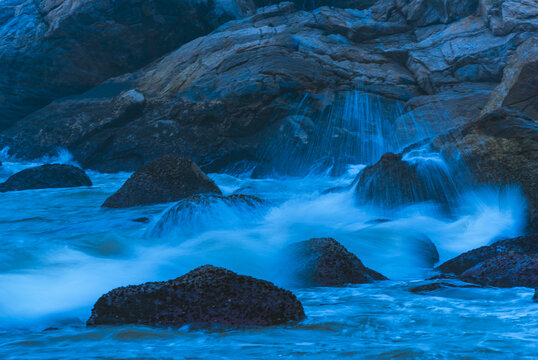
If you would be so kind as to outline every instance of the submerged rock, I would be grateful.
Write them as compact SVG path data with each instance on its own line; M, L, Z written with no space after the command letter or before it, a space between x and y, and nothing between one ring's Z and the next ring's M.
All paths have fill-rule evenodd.
M343 286L347 284L355 284L370 283L376 280L387 280L387 278L379 273L364 266L360 260L343 246L335 240L331 238L316 238L305 241L292 244L285 248L284 253L284 258L286 259L285 272L292 276L292 281L301 286Z
M0 192L15 191L34 189L59 188L63 188L85 186L91 186L92 182L82 169L71 165L55 164L47 164L41 166L25 169L9 177L4 183L0 184Z
M356 197L360 203L370 203L386 207L391 207L427 201L434 201L444 205L449 204L457 192L456 187L446 169L434 162L406 161L401 154L386 153L376 164L365 167L356 177Z
M534 287L538 286L538 235L530 235L516 238L499 241L491 245L478 248L460 255L440 265L438 269L446 273L451 273L456 275L462 280L486 286L511 287L518 286Z
M528 217L528 225L531 232L538 230L538 124L524 114L514 110L502 108L484 115L477 119L436 138L432 142L433 149L442 153L443 157L451 166L453 177L468 184L492 184L504 186L515 185L520 187L527 199Z
M134 173L119 190L107 199L102 206L113 208L120 208L176 201L196 194L211 193L221 194L221 192L217 185L204 173L200 169L192 160L173 154L168 154L146 165Z
M251 195L235 194L228 196L210 194L208 195L195 195L182 200L163 213L155 224L148 232L149 237L164 237L171 234L176 234L179 236L201 232L210 228L226 227L233 226L245 226L246 222L256 220L265 213L265 201L255 196Z
M472 285L464 285L454 284L446 282L434 282L432 283L424 284L410 288L409 291L416 294L423 294L428 293L434 291L450 288L477 288L480 286Z
M291 292L277 287L270 282L236 274L226 269L207 265L195 269L176 279L163 282L151 282L140 285L117 288L102 296L96 303L87 324L89 326L110 324L111 325L134 324L177 326L193 323L229 325L233 326L246 325L276 325L304 319L305 315L302 305Z
M535 288L535 292L533 297L533 301L535 302L538 302L538 288Z

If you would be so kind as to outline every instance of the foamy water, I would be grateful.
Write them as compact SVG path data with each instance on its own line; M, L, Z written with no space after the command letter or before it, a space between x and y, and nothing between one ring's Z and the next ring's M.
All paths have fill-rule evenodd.
M524 224L525 202L517 188L482 187L466 191L457 199L458 207L449 218L433 204L420 204L388 210L357 205L352 189L331 193L327 189L351 184L355 175L362 167L357 165L342 177L314 176L299 178L254 180L221 174L210 175L225 193L243 192L256 195L265 201L263 207L254 209L217 205L208 216L195 212L188 231L182 231L183 218L166 218L166 232L155 232L155 228L172 204L166 204L117 210L100 208L101 203L126 180L129 173L106 175L89 172L95 186L85 188L34 190L0 194L0 358L11 359L127 359L268 358L416 358L449 359L466 358L531 359L538 355L538 305L531 303L531 289L445 289L426 295L413 295L407 289L433 274L415 240L427 237L437 246L442 261L500 238L521 235ZM151 328L130 326L90 328L84 326L93 305L100 295L118 286L175 278L200 265L211 264L287 286L287 279L279 269L284 265L278 253L288 243L326 236L333 237L357 255L365 264L389 277L390 281L339 288L292 289L305 306L307 320L297 325L244 329ZM5 161L0 178L34 164ZM149 224L132 221L141 217L149 217ZM70 162L68 155L54 161Z

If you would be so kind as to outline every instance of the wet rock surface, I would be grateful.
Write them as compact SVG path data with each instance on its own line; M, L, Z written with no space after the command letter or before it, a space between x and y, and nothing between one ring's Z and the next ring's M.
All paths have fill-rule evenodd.
M457 192L457 188L446 170L434 163L431 164L404 159L402 154L386 153L376 164L366 167L357 175L355 192L358 202L391 207L427 201L433 201L445 205L450 204Z
M83 170L75 166L59 164L47 164L41 166L25 169L9 177L5 182L0 184L0 192L15 191L34 189L61 188L87 186L91 186L92 182Z
M504 186L515 185L519 186L527 199L528 215L528 226L531 232L538 230L538 165L538 124L524 114L514 110L502 108L484 115L446 134L435 138L432 142L432 146L435 151L439 151L452 167L454 177L469 184L495 184Z
M173 154L168 154L146 165L134 173L119 190L107 199L102 206L112 208L122 208L135 206L169 202L180 200L196 194L211 193L221 194L220 190L216 184L204 173L200 169L192 160Z
M438 269L446 273L456 274L462 280L486 286L509 287L519 286L534 287L538 285L538 235L530 235L516 238L499 241L491 245L472 250L456 257L440 265Z
M292 244L285 248L283 252L287 261L285 270L299 286L343 286L347 284L355 284L370 283L377 280L387 280L387 278L381 274L364 266L360 260L343 246L335 240L331 238L316 238L310 240Z
M191 323L218 324L232 326L267 325L276 325L304 319L305 315L302 305L291 292L277 287L270 282L236 274L226 269L207 265L195 269L176 279L163 282L153 282L140 285L117 288L102 296L96 303L87 324L91 326L98 325L139 324L169 326L180 326Z

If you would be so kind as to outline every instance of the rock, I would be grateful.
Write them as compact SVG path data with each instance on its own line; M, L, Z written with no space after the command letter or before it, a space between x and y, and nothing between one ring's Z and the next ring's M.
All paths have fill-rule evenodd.
M276 325L304 319L305 315L302 305L291 292L277 287L269 282L237 274L225 269L207 265L195 269L176 279L163 282L151 282L140 285L117 288L102 296L96 303L87 326L106 325L137 324L167 326L180 326L191 323L218 324L230 326L253 325Z
M196 194L211 193L221 194L220 190L216 184L204 173L199 168L192 160L173 154L168 154L146 165L134 173L119 190L107 199L102 206L113 208L120 208L170 202L180 200Z
M512 108L521 111L530 117L536 122L538 122L538 38L531 38L520 45L504 70L502 82L496 88L491 95L490 99L483 111L483 114L496 110L502 107Z
M4 183L0 184L0 192L15 191L34 189L59 188L63 188L85 186L92 186L90 178L86 175L84 171L77 167L69 165L55 164L47 164L41 166L25 169L9 177Z
M209 194L203 195L194 195L182 200L164 212L147 234L151 237L158 238L176 234L175 238L179 238L201 232L208 229L214 229L219 227L228 227L236 224L244 228L246 220L253 221L260 219L265 213L265 207L266 203L258 197L251 195L235 194L228 196Z
M347 130L347 124L334 123L332 138L326 137L327 113L338 113L350 108L355 99L352 93L361 85L371 94L370 101L382 111L371 116L392 118L399 103L422 93L411 73L379 45L380 41L397 38L403 43L412 42L409 27L396 23L382 23L369 19L367 11L320 8L312 12L296 11L292 3L282 4L261 9L251 17L227 23L209 35L198 38L139 71L111 79L81 95L58 100L26 117L0 135L0 146L10 146L10 153L22 158L36 158L54 151L59 145L67 148L84 167L106 172L131 171L167 153L180 153L191 158L207 171L216 171L242 160L246 160L280 166L284 157L294 164L282 171L292 171L304 164L305 154L313 154L310 163L328 158L352 158L358 155L353 147L342 147L344 153L337 153L327 140L338 138L341 143L353 143L357 137ZM117 103L126 91L134 91L143 102L136 103L131 111ZM297 115L298 107L302 102L301 116Z
M210 32L225 22L252 13L255 9L254 2L238 0L193 1L153 0L144 1L126 0L107 1L99 0L7 0L0 3L0 114L0 129L5 128L32 112L58 98L83 92L114 76L135 70L185 43Z
M459 276L469 269L470 269L487 260L492 259L499 255L506 254L515 254L513 253L524 254L530 256L534 256L538 255L538 235L531 235L527 236L523 236L511 239L502 240L494 243L488 246L484 246L470 251L460 255L444 263L437 268L445 273L451 273Z
M377 205L385 207L393 207L427 201L434 201L444 206L452 203L457 190L447 171L436 162L404 160L402 154L387 153L375 164L364 168L356 177L356 196L359 203Z
M426 95L414 97L405 104L402 115L398 117L392 126L395 139L398 148L403 149L407 146L428 138L442 134L453 128L464 125L468 122L479 117L487 103L494 87L493 83L463 83L448 90L432 95Z
M149 223L150 221L151 220L147 217L142 217L138 218L132 219L133 222L145 223Z
M515 252L507 252L488 259L463 272L460 276L461 280L485 286L506 287L528 287L535 288L538 284L538 256L535 254L532 256Z
M538 31L538 7L534 0L480 0L480 12L482 17L486 22L494 35L499 36L505 35L511 32L534 32Z
M370 283L376 280L387 280L386 277L364 266L360 260L332 238L317 238L301 242L292 244L285 248L284 253L286 273L292 277L292 282L296 282L300 286L343 286L347 284L355 284Z
M531 34L511 33L501 37L493 35L481 18L477 17L468 17L450 24L437 31L427 35L424 39L415 44L411 44L408 48L407 67L414 75L421 87L429 94L434 94L446 90L463 82L475 83L484 82L498 83L502 77L502 72L509 58L513 54L520 42L531 36Z
M535 302L538 302L538 288L535 288L535 292L533 297L533 301Z
M516 111L503 108L484 115L473 121L436 138L432 142L433 151L440 151L453 170L453 178L472 184L478 183L482 184L515 185L520 186L527 200L529 231L538 231L538 165L538 125L525 115Z
M430 283L417 286L410 288L409 291L416 294L422 294L420 295L427 293L448 288L478 288L478 286L472 285L458 285L446 282L432 282L434 283Z

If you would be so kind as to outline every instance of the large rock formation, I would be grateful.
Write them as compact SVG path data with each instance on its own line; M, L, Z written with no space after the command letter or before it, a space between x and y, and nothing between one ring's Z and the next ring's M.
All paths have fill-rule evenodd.
M255 4L249 1L203 1L149 0L145 1L127 0L40 0L36 1L18 0L7 0L0 3L0 95L0 130L57 98L86 91L113 76L138 69L146 64L185 43L210 32L225 22L253 12Z
M291 292L277 287L270 282L236 274L226 269L206 265L198 268L176 279L163 282L153 282L140 285L117 288L102 296L96 303L87 324L91 326L98 325L142 324L149 325L180 326L191 323L216 324L237 326L242 325L274 325L301 320L305 317L302 305Z
M41 166L25 169L9 177L4 183L0 184L0 192L15 191L34 189L59 188L63 188L85 186L92 186L90 178L86 175L84 171L77 167L69 165L55 164L47 164Z
M499 241L491 245L472 250L456 257L440 265L438 269L446 273L451 273L457 275L461 280L485 286L510 287L519 286L530 287L534 288L538 286L538 235L532 235Z
M442 136L435 138L432 142L433 150L440 151L445 159L452 165L454 178L461 180L467 178L470 183L509 185L511 184L520 186L528 201L528 224L531 231L538 231L538 125L524 114L503 108L487 114Z
M353 284L370 283L376 280L387 280L387 278L379 273L364 266L360 260L343 246L332 238L318 238L292 244L285 248L283 254L286 263L283 265L285 274L291 277L290 282L300 286L343 286L347 284Z
M168 154L152 162L147 164L132 175L119 190L107 199L102 206L113 208L122 208L136 206L170 202L180 200L196 194L213 193L220 194L221 192L217 185L204 173L200 169L192 160L173 154Z
M193 159L208 171L228 169L230 165L242 161L282 173L304 173L314 164L336 168L343 163L373 161L382 154L371 150L392 126L403 103L417 96L423 97L407 104L417 112L407 115L430 124L459 125L480 112L491 88L501 80L504 67L520 43L534 35L533 18L520 18L529 4L522 2L519 8L511 1L488 1L468 0L453 2L437 0L341 0L329 4L352 9L320 7L312 11L301 11L330 3L322 0L285 3L260 9L250 17L226 23L210 34L192 41L137 71L111 79L83 94L58 100L29 115L0 135L0 146L10 146L11 153L23 158L35 158L55 151L58 146L67 147L84 167L104 171L133 170L167 153L180 153ZM127 26L128 38L137 37L137 41L125 41L124 36L109 60L112 65L137 57L125 55L125 50L156 57L133 43L155 43ZM185 26L168 37L159 29L159 41L183 34L186 28L198 29L198 22L216 24L230 12L217 10L227 2L216 1L207 5L210 11L204 17L182 12L185 17L192 18L193 26ZM58 55L63 62L62 54L84 54L89 64L102 64L100 48L86 49L98 39L89 34L90 40L75 51L63 51ZM242 15L271 1L235 2ZM428 104L449 108L443 121L427 111ZM69 15L95 6L96 0L76 3ZM101 27L95 25L101 44L116 44ZM68 66L58 66L84 77L94 73L73 61L80 73ZM502 9L503 31L496 31L497 8ZM156 33L151 18L137 30L147 27L147 34ZM447 126L431 126L428 135L436 135ZM16 87L30 85L17 78L8 80ZM153 14L155 2L139 6ZM77 79L76 84L83 84L79 91L90 82ZM78 29L88 26L84 21L77 21ZM56 32L58 41L70 36ZM50 13L68 11L61 6ZM357 88L368 96L355 96ZM123 6L113 13L123 16ZM7 99L6 105L21 103ZM31 63L28 68L44 69ZM45 41L37 35L36 44ZM121 69L132 71L135 65ZM119 73L115 69L106 76ZM57 87L52 76L51 86ZM173 5L169 13L176 14ZM423 98L427 94L438 98ZM369 124L359 126L359 120ZM288 166L282 165L284 156ZM45 93L54 93L45 87ZM400 124L410 121L402 118Z

